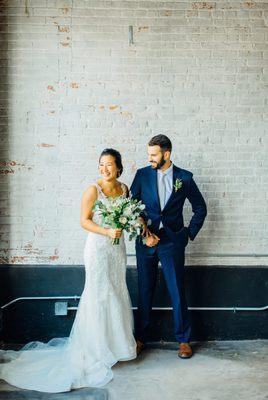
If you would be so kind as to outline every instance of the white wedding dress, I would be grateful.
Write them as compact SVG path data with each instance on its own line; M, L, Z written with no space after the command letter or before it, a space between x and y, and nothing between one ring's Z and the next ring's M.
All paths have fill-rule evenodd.
M0 378L11 384L20 388L52 393L69 391L76 388L89 387L101 387L108 383L113 377L112 366L118 361L130 360L136 358L136 344L133 334L133 317L129 295L126 283L126 251L123 233L120 239L120 245L113 245L110 238L93 232L89 232L86 241L84 252L84 259L86 276L84 289L79 304L76 316L69 337L63 338L55 338L46 343L38 341L28 343L20 351L6 350L0 350ZM108 199L96 182L98 193L98 199L104 202ZM101 216L95 212L92 220L102 226ZM123 196L127 196L125 187L122 183Z

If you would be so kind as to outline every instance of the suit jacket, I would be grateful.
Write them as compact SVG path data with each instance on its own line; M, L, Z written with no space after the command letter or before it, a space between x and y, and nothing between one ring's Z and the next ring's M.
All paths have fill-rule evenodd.
M193 178L193 174L189 171L176 167L173 163L173 185L177 179L181 180L182 184L181 188L176 191L174 187L171 195L162 211L161 212L157 181L157 170L149 166L137 170L136 174L130 189L131 194L134 199L141 200L146 207L142 215L146 222L151 221L149 228L152 232L157 234L159 227L160 221L162 221L163 226L171 240L175 243L184 239L184 245L188 244L188 236L192 241L196 237L204 222L207 213L207 209L205 201L196 184ZM183 214L183 207L186 197L192 205L193 215L188 227L184 227Z

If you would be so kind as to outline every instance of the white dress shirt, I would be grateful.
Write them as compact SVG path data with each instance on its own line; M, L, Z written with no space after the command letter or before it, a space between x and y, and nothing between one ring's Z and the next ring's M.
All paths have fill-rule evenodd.
M158 192L159 194L164 192L165 194L164 198L162 199L160 194L160 200L161 210L163 209L169 198L173 190L173 163L171 163L170 167L164 171L162 171L158 169L157 172L157 176ZM159 229L163 227L162 221L160 221ZM165 187L162 186L164 185Z

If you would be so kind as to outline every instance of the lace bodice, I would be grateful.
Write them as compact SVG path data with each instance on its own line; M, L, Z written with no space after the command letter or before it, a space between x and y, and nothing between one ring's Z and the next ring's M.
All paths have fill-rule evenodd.
M104 204L108 202L108 196L105 195L100 187L97 182L94 182L93 185L97 188L98 194L98 200L103 202ZM98 212L94 212L92 220L99 225L104 227L108 227L108 225L105 225L102 220L101 214ZM122 191L122 195L120 195L114 198L118 198L122 197L122 198L126 197L127 193L126 186L122 183L120 183Z

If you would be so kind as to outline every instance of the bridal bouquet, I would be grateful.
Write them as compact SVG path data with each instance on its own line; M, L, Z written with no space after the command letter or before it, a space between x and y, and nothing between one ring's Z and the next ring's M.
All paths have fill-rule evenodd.
M108 200L107 205L98 200L94 203L93 211L99 212L102 217L103 223L109 226L114 229L119 229L126 230L129 234L129 240L135 238L141 234L142 230L142 225L139 219L141 212L145 209L145 205L142 202L135 199L118 197L119 198L114 199L110 197ZM112 244L119 244L119 238L112 239Z

